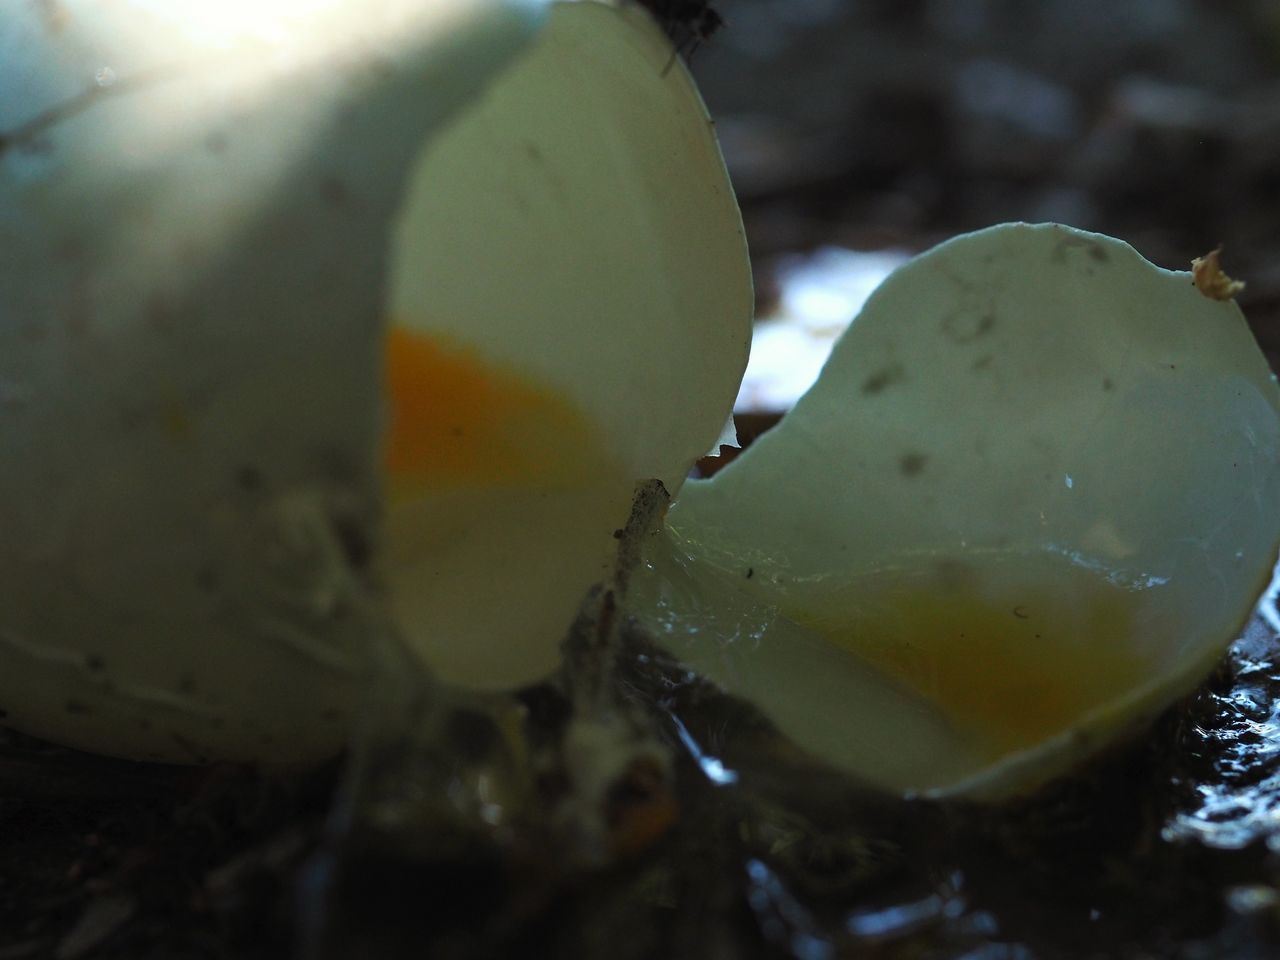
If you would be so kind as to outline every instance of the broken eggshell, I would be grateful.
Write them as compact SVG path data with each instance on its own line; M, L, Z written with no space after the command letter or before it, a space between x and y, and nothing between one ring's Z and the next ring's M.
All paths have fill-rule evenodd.
M658 477L676 492L693 463L721 439L750 348L753 297L746 247L736 203L705 107L666 38L636 4L616 8L589 3L554 7L548 27L526 56L423 152L401 215L391 289L391 416L386 568L398 621L440 677L473 688L504 689L536 681L557 667L561 641L589 586L607 575L617 545L612 533L627 521L635 480Z
M397 633L443 673L527 683L553 667L563 628L606 558L610 532L627 517L631 475L675 477L718 436L749 342L750 283L740 222L705 111L668 44L640 10L599 4L461 0L200 5L127 0L106 4L19 5L0 19L0 82L11 92L0 105L0 693L0 721L81 749L145 759L309 761L337 752L347 736L375 634ZM704 405L691 416L663 389L705 375ZM560 463L566 437L587 441L588 452ZM418 593L440 590L443 602L423 608ZM468 644L498 634L499 650Z
M334 5L305 29L249 14L227 31L139 1L83 13L73 4L6 15L0 62L13 77L3 115L0 449L0 708L11 726L77 746L136 758L313 760L343 743L374 631L395 632L448 680L479 687L517 686L546 674L585 587L605 568L636 477L679 478L719 434L745 357L751 295L740 223L707 119L688 78L640 10L587 3L555 6L540 32L538 5L499 3ZM815 388L783 425L716 480L685 492L635 608L686 662L756 703L812 754L890 790L998 796L1030 788L1144 722L1202 677L1244 618L1275 554L1277 390L1235 306L1200 299L1185 275L1156 270L1121 243L1057 227L1006 226L956 240L903 268L872 299Z
M1150 720L1203 679L1242 627L1273 568L1280 529L1280 392L1236 304L1202 297L1188 274L1157 269L1123 242L1055 225L1013 224L953 239L900 268L876 291L835 350L816 384L783 421L713 479L686 484L631 606L682 662L761 708L789 738L817 758L895 792L996 797L1029 790Z

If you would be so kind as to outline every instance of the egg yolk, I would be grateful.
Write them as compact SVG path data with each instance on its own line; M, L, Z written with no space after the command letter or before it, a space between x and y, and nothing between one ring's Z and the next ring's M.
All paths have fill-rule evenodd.
M1084 714L1134 689L1152 669L1133 640L1141 594L1112 584L1098 573L1068 562L1023 561L1034 577L1024 586L982 584L961 576L957 582L880 583L875 591L857 590L867 601L840 610L808 611L791 618L856 653L938 707L961 730L969 734L978 755L993 760L1028 747L1075 725Z
M596 428L568 397L516 371L485 360L474 352L437 337L394 326L389 331L386 350L386 378L389 414L384 457L391 496L427 491L508 487L566 488L579 485L600 473L602 445Z

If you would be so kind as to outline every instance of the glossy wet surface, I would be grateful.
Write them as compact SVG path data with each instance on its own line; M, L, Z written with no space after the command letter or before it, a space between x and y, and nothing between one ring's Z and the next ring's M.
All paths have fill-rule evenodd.
M521 834L515 794L498 830L453 805L453 844L411 842L367 818L344 841L323 911L331 926L324 957L416 955L427 944L433 956L481 957L519 955L615 958L785 957L812 960L853 956L995 960L1071 957L1266 957L1280 950L1280 838L1280 775L1275 764L1280 688L1275 632L1259 618L1211 681L1143 737L1030 798L993 807L896 800L814 765L779 738L752 708L708 689L634 635L616 686L622 702L653 721L675 764L664 789L611 794L633 824L674 803L679 815L625 855L588 866L577 838L538 829ZM526 700L544 731L573 728L572 711L561 693L542 688ZM429 768L463 794L477 782L431 748ZM395 771L406 758L388 754L382 758Z
M800 841L752 851L745 859L746 894L763 937L783 953L800 958L854 955L917 957L1014 958L1093 956L1265 957L1280 949L1276 851L1280 849L1280 775L1276 763L1280 683L1274 632L1258 619L1213 682L1165 718L1148 737L1104 760L1075 782L1059 784L1026 801L986 810L956 805L912 804L891 827L877 823L884 809L850 817L836 830L814 829ZM821 886L839 850L875 870L858 885ZM867 825L860 842L880 838L879 856L851 855L846 840L854 822ZM811 791L793 800L791 815L814 806Z
M624 666L609 685L637 727L621 741L629 757L597 791L573 784L565 743L588 744L581 709L575 685L527 690L518 702L440 703L409 682L383 705L390 719L414 718L415 739L376 737L357 768L292 781L241 769L183 770L88 758L7 734L0 754L0 956L92 958L289 957L359 958L548 956L582 958L956 958L994 960L1070 957L1262 958L1280 952L1280 774L1276 762L1280 682L1275 629L1259 617L1211 681L1137 742L1030 799L990 808L897 801L813 765L776 736L754 710L700 685L633 635L626 638Z
M1280 951L1280 900L1275 887L1280 836L1280 773L1275 764L1280 687L1274 633L1259 619L1212 683L1170 714L1145 739L1106 758L1080 778L1053 786L1028 800L988 809L956 804L887 804L839 779L804 771L804 763L751 736L752 719L677 693L667 701L682 720L681 740L688 753L681 777L687 817L707 818L708 826L678 829L672 842L703 846L688 830L703 830L707 849L675 855L668 865L674 875L688 871L679 862L703 866L714 849L713 879L686 880L685 888L720 885L738 908L736 921L705 932L704 950L728 940L749 955L780 955L805 960L843 956L1007 958L1078 956L1250 957ZM666 907L677 916L694 906L676 899ZM709 746L739 742L713 756Z

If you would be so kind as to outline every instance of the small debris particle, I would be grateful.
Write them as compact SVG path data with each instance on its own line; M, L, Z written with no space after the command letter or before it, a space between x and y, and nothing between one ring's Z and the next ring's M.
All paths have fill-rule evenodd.
M971 311L961 310L944 316L941 326L943 333L953 342L961 345L973 343L991 332L997 325L995 314L988 312L976 317Z
M749 567L746 572L746 579L750 579L754 576L754 572L755 572L753 567Z
M72 699L65 702L65 710L68 714L77 715L87 715L92 712L88 705L81 701Z
M1012 613L1016 618L1024 620L1029 619L1029 614L1024 606L1019 605L1013 608Z
M86 657L85 665L88 670L94 672L99 672L105 669L105 662L102 657L94 654L91 654Z
M900 472L905 476L912 477L919 475L923 470L927 462L927 456L920 453L912 452L903 455L899 461Z
M1221 270L1220 263L1221 245L1202 257L1195 258L1192 262L1192 272L1193 282L1202 295L1208 298L1221 301L1230 300L1243 290L1245 286L1244 282L1232 279Z
M864 382L861 389L863 395L872 396L880 393L888 387L905 379L905 371L901 364L891 364L869 376Z
M647 8L670 39L677 53L682 54L687 58L703 43L725 25L725 21L707 0L639 0L642 6Z
M1099 263L1105 263L1109 261L1109 254L1099 243L1085 237L1067 235L1060 238L1051 255L1051 261L1057 263L1064 263L1066 259L1066 250L1074 248L1084 249L1092 260Z

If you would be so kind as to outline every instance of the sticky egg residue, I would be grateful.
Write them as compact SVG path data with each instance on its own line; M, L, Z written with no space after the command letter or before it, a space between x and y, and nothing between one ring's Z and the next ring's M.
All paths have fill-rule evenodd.
M992 762L1069 730L1081 717L1126 695L1156 669L1135 638L1142 629L1146 591L1122 584L1098 571L1049 553L1011 556L974 566L939 564L930 575L905 578L890 571L861 579L853 591L832 593L821 606L787 610L793 620L867 661L938 709L957 729L977 757Z
M387 421L383 443L387 493L384 556L392 610L412 648L445 680L475 688L499 689L540 677L554 669L564 628L572 619L587 586L599 578L613 549L612 531L625 520L632 484L600 427L573 398L535 374L495 360L440 333L394 325L387 336L385 362Z

